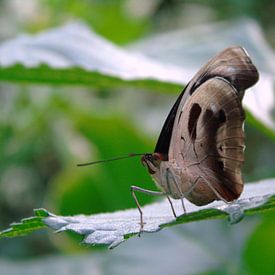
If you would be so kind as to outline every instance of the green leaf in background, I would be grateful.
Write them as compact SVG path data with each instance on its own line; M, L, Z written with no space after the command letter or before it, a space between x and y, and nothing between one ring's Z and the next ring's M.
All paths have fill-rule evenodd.
M90 30L82 23L75 23L58 28L50 30L34 36L25 35L6 42L0 45L0 80L14 81L32 83L40 83L69 85L74 84L109 88L125 86L140 87L148 87L152 89L162 88L162 84L168 91L178 84L186 83L183 79L185 71L173 65L163 64L139 54L130 53L106 40ZM72 43L77 40L79 43Z
M28 84L37 83L44 84L65 85L84 86L88 86L100 89L101 88L128 88L133 87L147 89L154 91L157 91L173 93L179 92L183 86L179 84L156 80L152 77L139 80L124 80L119 77L109 75L105 75L96 71L90 71L80 67L74 67L66 69L62 68L54 68L46 64L40 65L34 68L28 68L21 64L18 64L5 68L0 67L0 80L9 81L16 83L23 83Z
M249 271L253 274L274 274L275 272L274 258L275 252L275 240L274 236L275 232L275 217L274 212L269 212L271 213L266 213L263 217L263 219L256 229L252 234L249 239L246 245L244 253L245 264L247 265Z
M81 160L76 160L73 166L70 165L57 176L51 186L48 195L50 206L55 205L54 209L63 215L85 213L94 213L111 211L119 209L133 207L134 205L130 192L130 186L139 183L146 188L153 188L153 183L140 162L140 158L136 157L111 163L102 164L89 167L77 167L76 164ZM152 149L148 146L149 144L136 129L125 120L118 117L102 118L79 112L72 115L71 119L75 121L74 125L78 132L84 137L91 142L95 151L91 153L93 159L104 159L133 152L146 152ZM153 199L149 196L144 196L141 202L144 203ZM85 159L86 162L91 160Z
M127 50L119 47L104 39L90 30L83 24L77 23L50 30L34 36L25 35L6 42L0 45L0 81L73 85L81 85L110 88L124 87L143 88L154 90L179 93L182 89L204 62L221 50L235 43L245 46L260 71L260 80L258 84L245 94L244 104L254 118L274 132L274 123L271 114L274 99L273 86L273 75L275 55L268 47L265 42L262 34L259 29L257 35L259 41L255 41L254 36L248 36L254 28L254 23L250 21L237 21L233 27L244 35L239 35L237 40L232 34L232 26L223 24L211 26L209 34L209 28L195 28L186 32L176 33L169 33L145 40ZM212 48L212 40L216 41L219 34L223 36L223 43L216 48ZM258 43L262 43L260 51ZM196 36L201 38L199 43ZM261 95L264 89L264 96Z

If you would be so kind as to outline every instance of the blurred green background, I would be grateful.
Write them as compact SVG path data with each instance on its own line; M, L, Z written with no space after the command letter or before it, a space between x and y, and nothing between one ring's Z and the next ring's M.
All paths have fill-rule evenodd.
M55 214L68 215L80 213L88 214L118 210L135 206L129 190L130 185L137 185L151 189L156 188L138 158L134 158L87 168L77 168L76 163L112 157L134 152L151 152L159 134L148 132L137 117L139 112L145 112L152 104L161 109L165 117L169 110L163 108L163 102L169 102L171 106L177 96L138 89L96 89L92 87L67 87L63 86L16 84L2 82L0 87L0 229L7 228L10 223L31 215L34 208L44 207ZM0 41L15 37L22 32L34 33L75 20L82 20L100 35L122 46L159 33L191 26L246 17L255 19L264 30L267 41L275 49L275 22L274 18L275 2L271 0L258 1L254 0L238 1L189 1L167 0L136 1L132 0L85 0L81 1L49 0L34 1L0 0ZM205 265L204 274L275 274L275 228L274 213L256 217L246 217L247 222L237 228L241 232L243 243L238 260L232 249L227 248L226 261L222 260L213 266ZM59 257L63 255L90 255L96 259L99 252L102 258L110 252L97 248L87 248L79 245L79 238L69 234L56 235L44 231L24 238L6 239L0 240L0 256L3 261L28 261L47 256ZM244 171L245 182L275 176L274 161L274 141L251 125L246 126L247 143L246 160ZM216 228L221 228L220 242L226 238L229 230L224 220L205 226L204 238L210 241ZM178 227L175 231L179 242L191 234ZM131 264L128 263L127 271L123 270L120 274L140 274L131 271ZM171 265L171 274L188 274L175 268ZM151 197L139 196L142 204L152 201ZM154 238L161 238L162 234L153 238L152 246L158 249L158 241ZM111 268L98 273L82 273L89 274L111 274ZM182 251L182 257L192 257L187 252ZM144 241L140 240L135 246L144 245ZM173 248L168 256L173 257ZM135 101L135 108L129 105ZM150 243L150 238L145 238L146 242ZM123 253L119 257L124 258Z

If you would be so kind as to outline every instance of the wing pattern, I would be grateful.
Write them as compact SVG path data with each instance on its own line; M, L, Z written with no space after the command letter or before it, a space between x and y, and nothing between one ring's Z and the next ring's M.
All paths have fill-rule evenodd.
M162 140L162 144L169 144L168 161L174 162L185 171L187 170L190 175L190 181L194 181L200 176L201 178L196 186L187 197L191 201L198 205L208 203L216 199L223 199L231 201L239 197L243 189L243 183L241 173L241 169L244 159L244 137L243 126L245 115L241 103L244 94L244 90L256 83L258 79L258 73L256 68L243 48L239 47L232 47L225 50L209 61L194 77L187 86L183 95L181 94L174 107L172 119L168 120L169 126L173 123L172 132L168 140ZM166 122L160 136L165 136L165 132ZM182 182L186 180L186 175L182 178ZM215 192L211 191L209 184Z

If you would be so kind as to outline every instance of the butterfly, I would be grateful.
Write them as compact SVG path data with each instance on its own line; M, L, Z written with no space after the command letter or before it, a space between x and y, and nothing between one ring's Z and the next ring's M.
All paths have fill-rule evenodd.
M241 171L244 160L244 126L245 115L242 105L242 100L245 90L253 85L258 81L259 75L257 70L244 48L237 45L224 50L211 59L207 64L203 66L187 85L176 101L165 121L153 153L144 154L141 159L144 165L161 191L152 191L135 186L131 186L131 191L140 213L140 231L144 227L143 214L135 193L137 191L153 195L166 195L170 203L174 216L176 215L170 198L181 200L185 213L184 198L198 206L205 205L215 200L222 200L226 202L230 202L238 198L243 190L243 183Z

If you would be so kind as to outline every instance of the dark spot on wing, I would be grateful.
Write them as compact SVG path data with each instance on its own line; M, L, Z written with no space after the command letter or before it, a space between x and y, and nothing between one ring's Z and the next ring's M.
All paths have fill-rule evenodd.
M224 163L222 161L218 161L218 165L221 170L225 169L224 168Z
M219 116L218 119L219 117L219 122L222 123L224 123L226 121L226 117L225 113L223 109L222 108L219 112Z
M202 110L199 104L195 103L194 103L191 108L189 115L188 128L189 134L192 140L195 140L196 138L196 136L197 130L196 130L198 119L200 115Z
M204 113L204 122L206 122L210 119L212 119L213 115L213 111L209 109L206 109Z
M183 112L181 111L178 119L178 123L179 123Z

